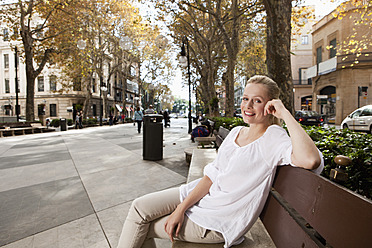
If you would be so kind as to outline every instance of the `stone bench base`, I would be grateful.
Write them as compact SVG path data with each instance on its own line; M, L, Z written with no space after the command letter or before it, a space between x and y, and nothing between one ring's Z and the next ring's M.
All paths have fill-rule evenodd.
M53 129L48 129L47 127L41 126L37 126L39 127L27 127L17 128L1 129L0 132L0 137L5 137L9 136L22 135L28 134L39 133L49 132L56 131Z

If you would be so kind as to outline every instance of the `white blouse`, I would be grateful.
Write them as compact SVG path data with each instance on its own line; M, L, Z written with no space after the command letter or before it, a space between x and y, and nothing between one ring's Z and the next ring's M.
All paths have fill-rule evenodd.
M237 136L242 127L237 127L232 130L226 138L219 149L216 159L211 163L205 166L204 171L204 175L208 176L213 182L208 194L202 198L199 202L187 210L186 215L196 224L207 229L217 231L223 234L225 241L225 248L241 243L244 239L243 235L251 228L259 216L263 208L274 178L277 165L282 165L291 164L291 159L292 147L291 140L286 131L277 125L271 125L261 137L249 144L241 147L235 142ZM200 178L180 187L180 199L181 203L195 187L200 180ZM314 172L319 174L322 170L324 166L323 157L319 151L322 160L321 164Z

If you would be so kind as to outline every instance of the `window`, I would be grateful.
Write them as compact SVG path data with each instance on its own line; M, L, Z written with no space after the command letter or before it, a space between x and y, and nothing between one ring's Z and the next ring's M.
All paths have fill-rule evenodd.
M304 45L308 45L309 43L309 39L308 35L303 35L301 38L301 44Z
M38 79L38 92L44 92L44 78L43 76L39 76Z
M56 104L50 104L50 117L56 117L57 115L57 113Z
M55 75L51 75L49 78L50 86L50 91L56 91L56 85L57 77Z
M372 108L368 108L364 109L360 115L361 116L372 116Z
M355 112L351 114L351 118L359 117L362 111L360 110L359 110L355 111Z
M43 115L45 115L45 104L39 104L38 107L38 116Z
M4 68L7 69L9 68L9 54L4 54Z
M4 28L3 31L3 41L9 41L9 33L8 29Z
M316 51L316 64L320 64L318 63L322 62L322 48L321 46L317 48Z
M93 109L92 107L93 112L93 116L97 116L97 109L96 104L94 104L92 105Z
M95 93L96 91L96 81L94 77L92 80L92 93Z
M10 93L10 84L9 79L5 79L5 93Z
M334 39L330 41L330 53L329 58L332 58L336 56L337 50L337 44L336 39Z

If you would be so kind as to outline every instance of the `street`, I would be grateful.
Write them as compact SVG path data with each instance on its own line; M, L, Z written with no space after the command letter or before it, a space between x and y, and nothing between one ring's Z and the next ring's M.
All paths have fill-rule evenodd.
M1 173L0 178L0 246L5 248L46 247L84 247L95 248L116 247L127 212L132 200L144 194L180 185L186 181L188 167L185 161L184 148L196 145L191 142L187 130L187 119L171 119L171 127L164 129L163 160L154 162L142 159L142 134L137 134L137 128L130 123L113 126L94 127L67 131L0 138ZM170 241L157 241L160 247L170 247Z

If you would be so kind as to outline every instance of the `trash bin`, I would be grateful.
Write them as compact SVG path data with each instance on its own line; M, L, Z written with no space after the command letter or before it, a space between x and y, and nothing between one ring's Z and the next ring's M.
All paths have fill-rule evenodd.
M67 131L67 122L65 118L61 118L60 121L60 127L61 131Z
M156 114L149 114L144 116L143 139L143 160L150 160L154 161L163 159L163 127L162 122L163 116Z

